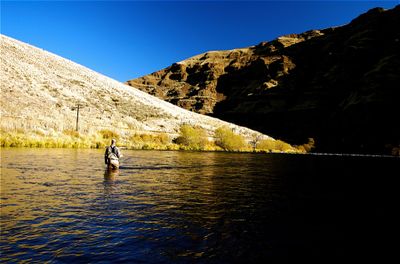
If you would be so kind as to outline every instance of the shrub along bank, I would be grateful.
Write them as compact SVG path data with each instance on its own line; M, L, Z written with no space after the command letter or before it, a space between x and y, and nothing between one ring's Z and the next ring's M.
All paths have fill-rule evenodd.
M200 127L185 124L180 127L179 135L174 137L165 133L140 133L132 131L121 134L116 131L104 129L92 134L88 135L81 134L73 130L67 130L60 132L46 133L42 131L34 131L29 132L18 130L10 132L2 130L0 136L0 147L22 147L45 148L105 148L110 142L112 138L117 139L118 145L127 149L178 150L213 151L229 151L252 152L275 152L304 153L312 149L314 142L310 142L306 145L294 147L280 140L266 139L256 141L246 142L245 138L241 135L237 134L228 127L219 127L212 136L208 135L204 129Z

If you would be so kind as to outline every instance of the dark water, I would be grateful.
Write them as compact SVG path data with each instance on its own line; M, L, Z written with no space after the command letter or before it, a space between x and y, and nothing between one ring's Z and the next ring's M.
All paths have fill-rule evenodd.
M305 155L283 155L138 151L125 151L120 171L115 173L105 172L102 151L83 150L2 149L1 154L1 221L0 262L105 263L260 263L293 262L303 260L323 263L374 257L382 259L396 249L390 239L399 239L393 232L397 223L392 216L398 211L396 179L399 175L399 158L313 156Z

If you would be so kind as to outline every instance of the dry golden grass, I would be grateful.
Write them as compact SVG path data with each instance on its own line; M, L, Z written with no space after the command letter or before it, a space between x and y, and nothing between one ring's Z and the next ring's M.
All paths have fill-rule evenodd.
M304 153L305 151L301 149L297 148L294 147L287 143L280 140L265 139L260 141L257 145L257 150L261 151L274 152L296 153Z
M129 138L122 138L116 137L114 133L110 134L106 133L102 130L95 133L87 134L81 134L75 131L69 130L63 131L63 133L41 134L18 130L20 131L9 131L1 130L0 137L0 147L22 147L45 148L103 148L110 144L110 138L118 138L118 146L125 147L131 149L173 149L178 147L168 146L172 144L166 139L166 135L149 136L141 135L140 136L146 139L139 142L131 137Z
M118 140L120 137L120 136L117 132L107 129L103 129L99 131L99 134L101 134L104 140L105 139L114 139Z
M66 130L61 133L52 133L46 134L40 131L35 131L31 132L20 129L12 131L0 130L0 147L7 147L47 148L104 148L110 144L110 139L120 135L117 142L118 146L126 149L143 150L177 150L200 151L224 151L247 152L276 152L299 153L306 152L300 148L295 148L282 141L269 139L263 140L257 143L257 148L254 150L251 144L246 143L244 139L237 135L227 128L222 128L216 131L217 136L215 141L208 140L203 131L196 127L184 126L181 133L178 137L164 133L142 133L133 130L127 133L118 133L118 131L106 131L102 130L88 134L79 133L73 130Z
M207 134L205 130L200 127L188 125L189 124L185 124L180 127L180 137L176 138L175 142L185 148L193 150L202 150L208 145Z
M240 151L248 148L249 146L245 143L245 139L240 135L233 132L230 128L226 127L221 127L217 129L216 128L215 134L216 142L215 140L216 145L220 147L225 150L232 151Z

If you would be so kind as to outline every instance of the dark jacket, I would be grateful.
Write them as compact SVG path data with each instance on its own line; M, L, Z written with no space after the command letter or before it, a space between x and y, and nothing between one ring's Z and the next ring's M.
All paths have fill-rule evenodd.
M108 164L109 162L110 156L114 156L118 158L119 159L121 155L120 156L120 152L118 148L119 147L114 146L110 146L106 148L105 157L105 164Z

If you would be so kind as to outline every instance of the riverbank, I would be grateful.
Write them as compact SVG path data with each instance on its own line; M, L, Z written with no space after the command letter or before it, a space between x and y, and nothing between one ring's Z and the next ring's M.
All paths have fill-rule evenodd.
M135 150L176 150L199 151L220 151L243 152L263 152L306 153L303 147L294 147L284 142L277 140L260 141L258 146L254 147L255 143L246 143L231 149L225 149L218 145L213 140L206 140L200 145L187 144L178 140L172 136L165 133L149 134L132 133L121 135L109 130L102 130L92 134L84 135L72 130L68 130L61 132L46 133L41 131L25 132L27 131L16 131L10 132L2 130L0 134L0 146L6 148L68 148L91 149L102 149L109 145L112 138L116 138L119 146L124 149Z

